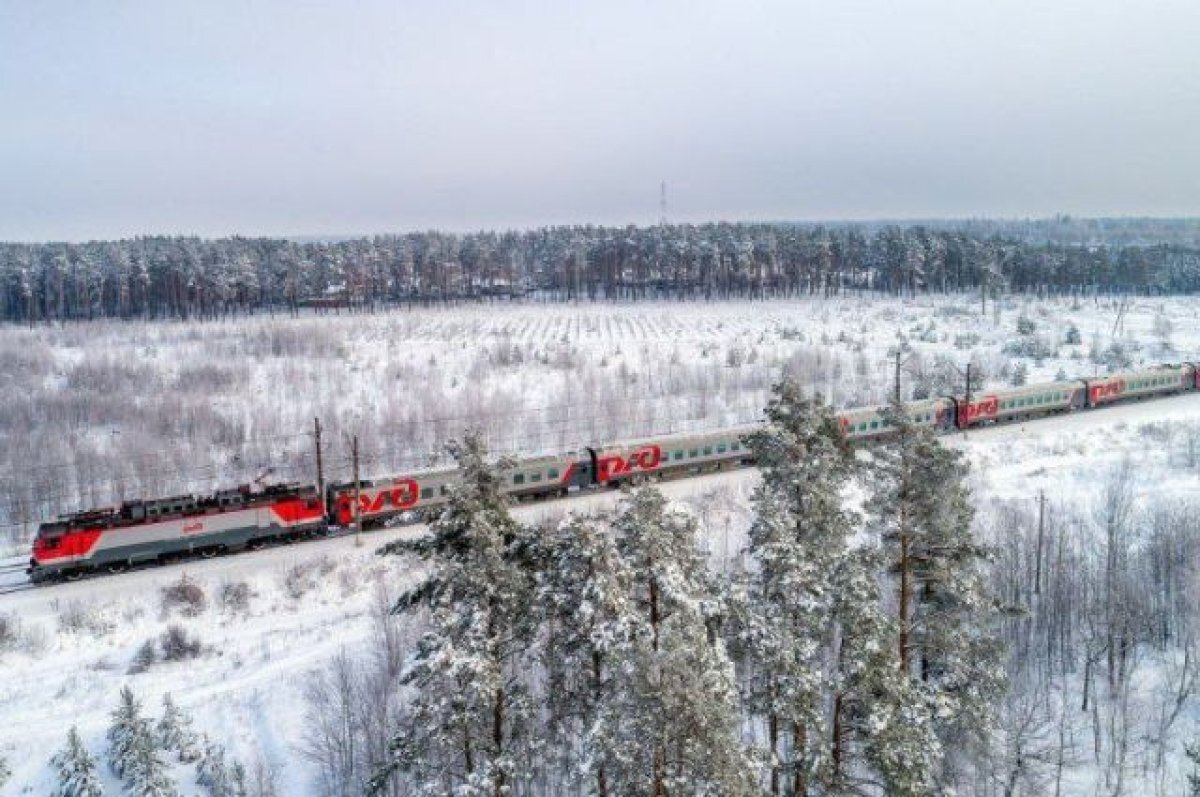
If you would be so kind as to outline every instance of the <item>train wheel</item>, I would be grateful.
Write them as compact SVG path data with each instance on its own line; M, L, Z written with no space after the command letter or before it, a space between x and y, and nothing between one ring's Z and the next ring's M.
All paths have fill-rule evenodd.
M111 562L105 568L108 573L113 574L117 574L125 572L128 570L129 566L127 561Z
M80 570L68 570L63 573L64 580L72 582L80 580L84 573Z
M201 558L208 559L214 558L221 550L217 547L209 547L198 550Z

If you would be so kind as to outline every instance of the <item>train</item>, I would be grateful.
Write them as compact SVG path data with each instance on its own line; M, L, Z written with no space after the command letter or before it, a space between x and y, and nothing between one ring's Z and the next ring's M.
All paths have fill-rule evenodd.
M128 569L133 566L195 556L208 557L321 534L360 523L363 528L378 527L398 518L431 518L446 502L459 475L457 469L448 468L379 479L333 483L322 490L315 485L287 484L253 487L245 485L200 497L190 495L125 502L115 507L76 512L39 525L26 574L36 583ZM503 490L513 501L536 500L656 478L684 476L755 464L744 438L760 426L747 425L706 432L664 435L515 460L504 475ZM1109 406L1116 403L1200 390L1200 367L1183 362L1086 379L1068 380L910 402L904 406L911 421L940 433ZM842 433L851 441L868 441L892 433L885 407L840 410L835 415Z

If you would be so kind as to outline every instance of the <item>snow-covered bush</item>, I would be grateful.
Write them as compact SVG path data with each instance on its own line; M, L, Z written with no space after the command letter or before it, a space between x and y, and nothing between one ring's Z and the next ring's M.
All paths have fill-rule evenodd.
M165 615L178 608L185 617L197 617L207 609L207 596L204 590L195 580L184 573L179 579L162 589L161 602L162 609Z
M143 642L135 653L126 672L131 675L141 674L147 671L157 660L157 646L154 640L148 639Z
M20 633L20 621L9 613L0 612L0 653L9 650L17 644Z
M219 595L219 599L222 610L228 613L244 613L248 611L252 593L248 583L244 581L227 581L222 584Z
M202 654L202 644L198 637L192 636L181 626L172 623L163 633L158 640L162 661L178 661L195 658Z

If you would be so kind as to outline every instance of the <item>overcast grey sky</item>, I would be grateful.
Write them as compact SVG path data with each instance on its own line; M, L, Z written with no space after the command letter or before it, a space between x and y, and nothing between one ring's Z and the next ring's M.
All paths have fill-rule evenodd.
M1195 0L825 2L497 2L442 0L438 2L70 2L0 0L0 240L81 239L155 233L319 234L655 221L660 180L667 180L672 220L892 218L989 215L1200 215L1200 3Z

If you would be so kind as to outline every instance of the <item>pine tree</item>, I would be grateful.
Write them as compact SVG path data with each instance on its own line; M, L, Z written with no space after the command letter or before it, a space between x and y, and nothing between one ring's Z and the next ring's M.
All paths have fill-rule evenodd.
M168 773L167 766L163 759L154 734L147 728L145 733L137 736L126 771L127 793L133 797L176 797L178 792Z
M4 758L0 756L0 786L2 786L10 779L12 774L9 766Z
M109 764L114 774L125 780L130 771L140 737L150 733L147 720L141 715L141 705L127 685L122 688L119 697L119 704L112 716L112 722L106 734L109 744Z
M86 749L75 726L68 731L66 747L52 757L51 764L58 773L58 782L52 797L101 797L103 790L97 773L95 760Z
M941 743L936 735L925 696L896 665L893 643L897 627L895 618L883 613L878 575L880 567L878 551L870 548L857 548L842 561L833 584L836 597L833 611L839 633L832 686L831 753L825 765L825 781L831 794L849 793L855 764L859 762L883 782L887 794L897 797L921 797L934 792L936 766L941 757Z
M157 724L156 730L159 744L163 750L175 753L181 763L192 763L198 759L200 752L197 748L197 737L191 726L191 719L180 711L169 694L163 695L163 713Z
M696 523L684 514L667 510L665 497L654 488L642 488L627 496L613 524L618 546L633 576L632 601L640 619L619 712L621 723L616 744L621 751L622 767L613 772L613 793L663 795L681 793L728 796L757 793L752 762L739 743L736 675L720 634L721 608L717 591L696 541Z
M1000 648L994 630L995 601L989 596L979 568L989 552L972 538L973 509L963 481L968 470L959 453L945 449L928 428L911 424L902 406L892 406L885 415L895 433L875 450L875 491L868 503L873 527L878 532L896 582L897 631L894 649L898 669L917 684L929 703L935 726L946 750L961 746L962 733L984 734L988 728L988 701L1003 689L1003 676L999 663Z
M128 793L137 797L173 797L177 792L170 780L164 763L161 758L157 739L149 720L142 716L140 704L128 686L121 690L119 704L113 715L113 722L108 731L110 765L114 773L126 783Z
M1187 759L1191 766L1192 771L1187 773L1188 797L1200 797L1200 744L1194 743L1186 743L1184 746L1184 752Z
M197 745L200 753L196 763L196 781L209 797L237 797L230 770L226 763L226 756L224 747L204 736Z
M538 585L537 603L543 615L542 659L546 673L549 723L557 748L578 753L567 757L566 765L575 784L600 797L617 794L612 780L623 759L633 753L620 733L624 675L630 662L633 638L640 625L630 597L632 575L617 549L614 536L586 519L573 518L546 532L541 546L544 563Z
M462 478L451 490L446 506L425 537L389 544L381 553L415 553L429 564L429 578L401 596L396 609L405 612L426 609L429 626L401 680L416 689L405 725L393 739L391 762L373 777L371 788L377 792L397 773L405 773L421 794L444 794L448 782L458 783L456 795L503 795L512 790L514 779L528 774L530 705L528 684L533 634L536 628L531 602L535 585L531 533L512 518L500 488L508 463L489 463L480 439L473 435L450 445Z
M854 460L834 417L820 398L806 399L798 383L786 380L775 387L775 394L766 411L768 425L746 440L759 464L763 479L753 498L757 514L750 530L748 552L754 565L749 586L750 617L741 636L752 663L747 681L749 709L766 722L770 794L781 795L785 773L792 773L787 792L804 795L823 758L834 753L833 778L841 767L830 722L827 691L838 633L834 613L838 572L847 555L852 518L843 507L843 485L854 470Z

